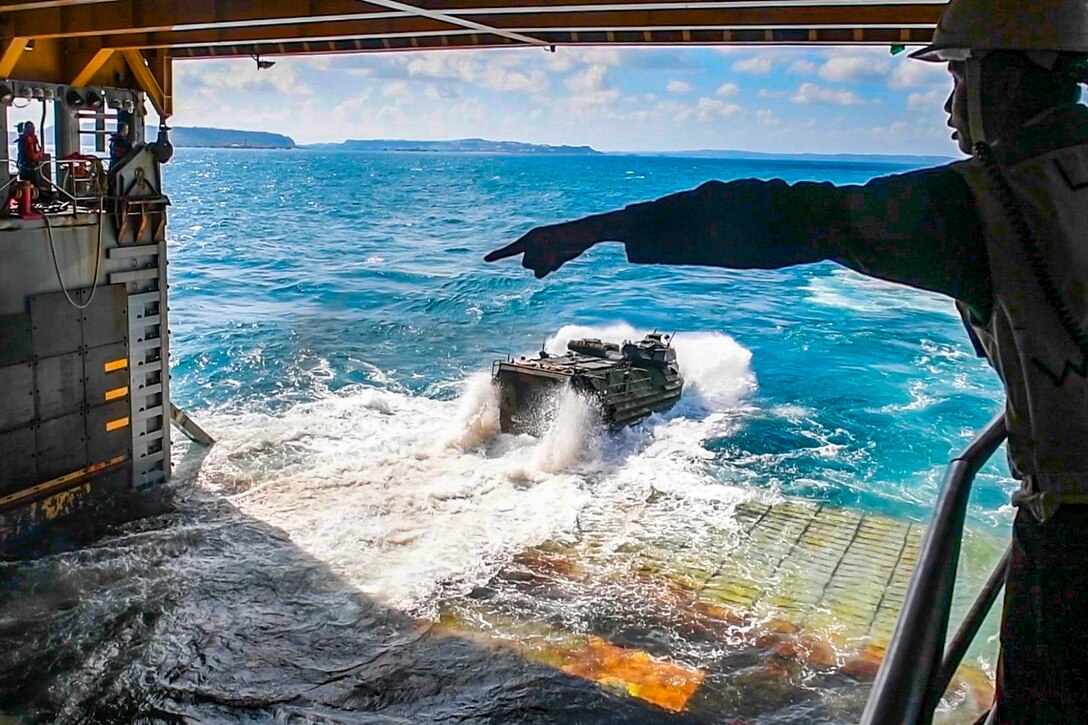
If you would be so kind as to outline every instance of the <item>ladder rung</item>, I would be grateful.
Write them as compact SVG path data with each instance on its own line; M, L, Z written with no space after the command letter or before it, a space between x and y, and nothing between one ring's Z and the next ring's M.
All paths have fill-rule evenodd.
M130 307L149 304L159 302L161 302L162 296L159 290L129 295L128 302Z
M110 259L126 258L142 256L149 256L156 255L161 253L161 244L146 244L144 245L121 246L109 248L107 253Z
M110 274L109 279L111 284L132 282L156 278L159 276L159 269L157 268L138 269L129 271L117 272Z

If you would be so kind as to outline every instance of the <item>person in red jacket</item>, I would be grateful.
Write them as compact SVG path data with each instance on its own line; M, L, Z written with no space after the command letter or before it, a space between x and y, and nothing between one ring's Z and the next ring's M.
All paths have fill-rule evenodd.
M36 130L33 122L27 121L19 126L18 150L17 163L19 171L19 178L31 182L41 190L44 186L44 182L39 165L47 158L44 150L36 134Z
M601 242L624 242L629 262L767 269L830 259L864 274L944 294L955 299L977 350L998 372L1006 389L1005 418L1010 468L1022 485L1011 500L1017 506L1002 622L997 722L1024 724L1085 722L1088 712L1088 390L1088 109L1079 103L1081 83L1088 82L1088 3L1083 0L953 0L942 16L932 44L915 55L924 61L947 62L955 85L945 109L961 150L973 158L942 167L875 179L861 186L750 180L705 183L699 188L573 221L539 227L485 257L486 262L520 255L522 265L542 278Z

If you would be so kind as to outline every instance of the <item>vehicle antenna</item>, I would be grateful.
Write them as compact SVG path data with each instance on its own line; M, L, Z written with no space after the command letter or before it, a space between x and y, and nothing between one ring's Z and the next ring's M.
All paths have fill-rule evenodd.
M676 333L675 329L674 332L670 335L668 337L666 348L670 348Z

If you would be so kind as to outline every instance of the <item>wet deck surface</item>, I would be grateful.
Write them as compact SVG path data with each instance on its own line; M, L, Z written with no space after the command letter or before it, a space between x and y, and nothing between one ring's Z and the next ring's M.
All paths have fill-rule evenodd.
M528 657L668 709L712 720L714 713L730 712L757 720L761 713L778 712L786 722L856 721L897 619L925 530L924 525L795 501L742 503L718 516L676 524L682 502L659 494L633 513L619 532L607 516L596 522L591 509L582 516L576 539L550 542L522 553L484 586L446 604L440 622L450 630L508 643ZM951 704L940 720L966 723L979 713L992 692L987 675L976 666L965 666L958 675ZM837 693L831 698L812 698L813 690ZM960 592L962 609L974 592Z
M175 722L186 718L203 722L431 722L446 720L468 723L630 722L759 724L857 722L917 556L923 526L795 501L697 501L657 491L644 499L633 492L626 507L589 502L572 532L502 559L480 586L438 592L434 614L412 617L371 599L293 542L293 537L221 500L186 500L181 510L134 523L86 546L36 559L0 564L0 678L11 686L0 694L0 713L27 722ZM970 723L990 696L990 681L977 667L962 668L940 723Z

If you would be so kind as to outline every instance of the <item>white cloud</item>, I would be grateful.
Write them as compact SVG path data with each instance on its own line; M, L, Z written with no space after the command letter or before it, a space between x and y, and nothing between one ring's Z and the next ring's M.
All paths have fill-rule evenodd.
M280 59L272 69L258 69L252 60L232 60L195 62L178 64L178 70L175 74L175 80L214 90L262 90L295 95L307 95L313 93L313 89L300 79L297 69L309 65L296 59Z
M300 59L297 61L313 68L313 69L322 71L329 70L332 66L332 56L319 56L310 56Z
M793 74L810 74L816 71L817 65L811 61L804 59L800 59L793 62L789 67L787 72Z
M743 112L743 108L737 104L727 103L719 99L715 99L704 97L699 99L697 106L697 114L700 120L711 120L721 118L730 118Z
M448 84L438 85L432 84L428 84L424 92L425 97L432 100L438 100L442 99L447 100L459 99L461 95L457 88Z
M939 142L943 144L948 143L950 131L941 121L929 116L915 115L911 118L892 121L887 125L869 129L872 136L883 141L891 140L900 141L908 141L914 144L921 142L935 143Z
M571 111L577 115L596 115L601 107L609 107L614 106L619 102L621 95L619 89L610 88L584 91L571 96L567 99Z
M621 64L623 57L619 49L606 47L592 48L576 48L558 47L555 53L548 53L544 59L549 69L559 72L566 72L580 65L595 65L616 66ZM525 57L524 51L513 51L518 53L520 57Z
M702 97L695 104L669 99L659 102L651 111L650 115L667 119L674 123L685 123L695 120L706 122L734 117L743 114L744 109L739 105L725 102L720 99Z
M895 67L891 75L890 84L891 88L903 88L927 86L935 86L950 87L950 77L946 67L942 64L930 63L906 59Z
M813 83L803 83L797 93L792 96L790 100L794 103L801 104L828 104L850 106L864 104L861 98L851 91L826 88Z
M887 76L891 69L891 64L886 60L881 60L863 56L842 56L830 58L819 69L819 76L827 81L845 83L882 82Z
M736 83L728 82L719 86L714 95L721 97L731 97L737 95L739 91L739 87Z
M924 93L911 93L908 98L907 105L908 109L914 111L930 111L935 109L942 105L944 101L939 91L934 90Z
M776 127L782 125L782 121L776 116L772 110L768 109L761 109L756 112L756 120L759 125L767 127Z
M411 98L411 94L406 83L402 81L395 81L384 85L382 89L382 95L386 97L399 98Z
M671 80L666 84L666 89L669 93L680 94L684 94L691 93L694 89L690 83L679 80Z
M538 93L544 91L548 84L545 74L539 71L522 72L502 68L498 66L489 66L478 79L479 84L491 89L508 92Z
M771 57L764 56L759 56L737 61L732 65L732 69L737 72L745 73L755 75L766 75L770 73L773 68L774 63Z
M593 64L586 67L584 71L572 75L565 80L566 84L569 89L577 93L589 92L602 90L608 87L607 77L608 69L604 64Z
M762 88L757 93L758 97L763 98L783 98L787 96L788 92Z
M505 92L539 93L547 88L548 80L543 70L536 68L523 70L517 67L521 60L511 55L474 56L466 54L433 52L412 57L407 61L406 70L409 77L434 79L455 80Z

